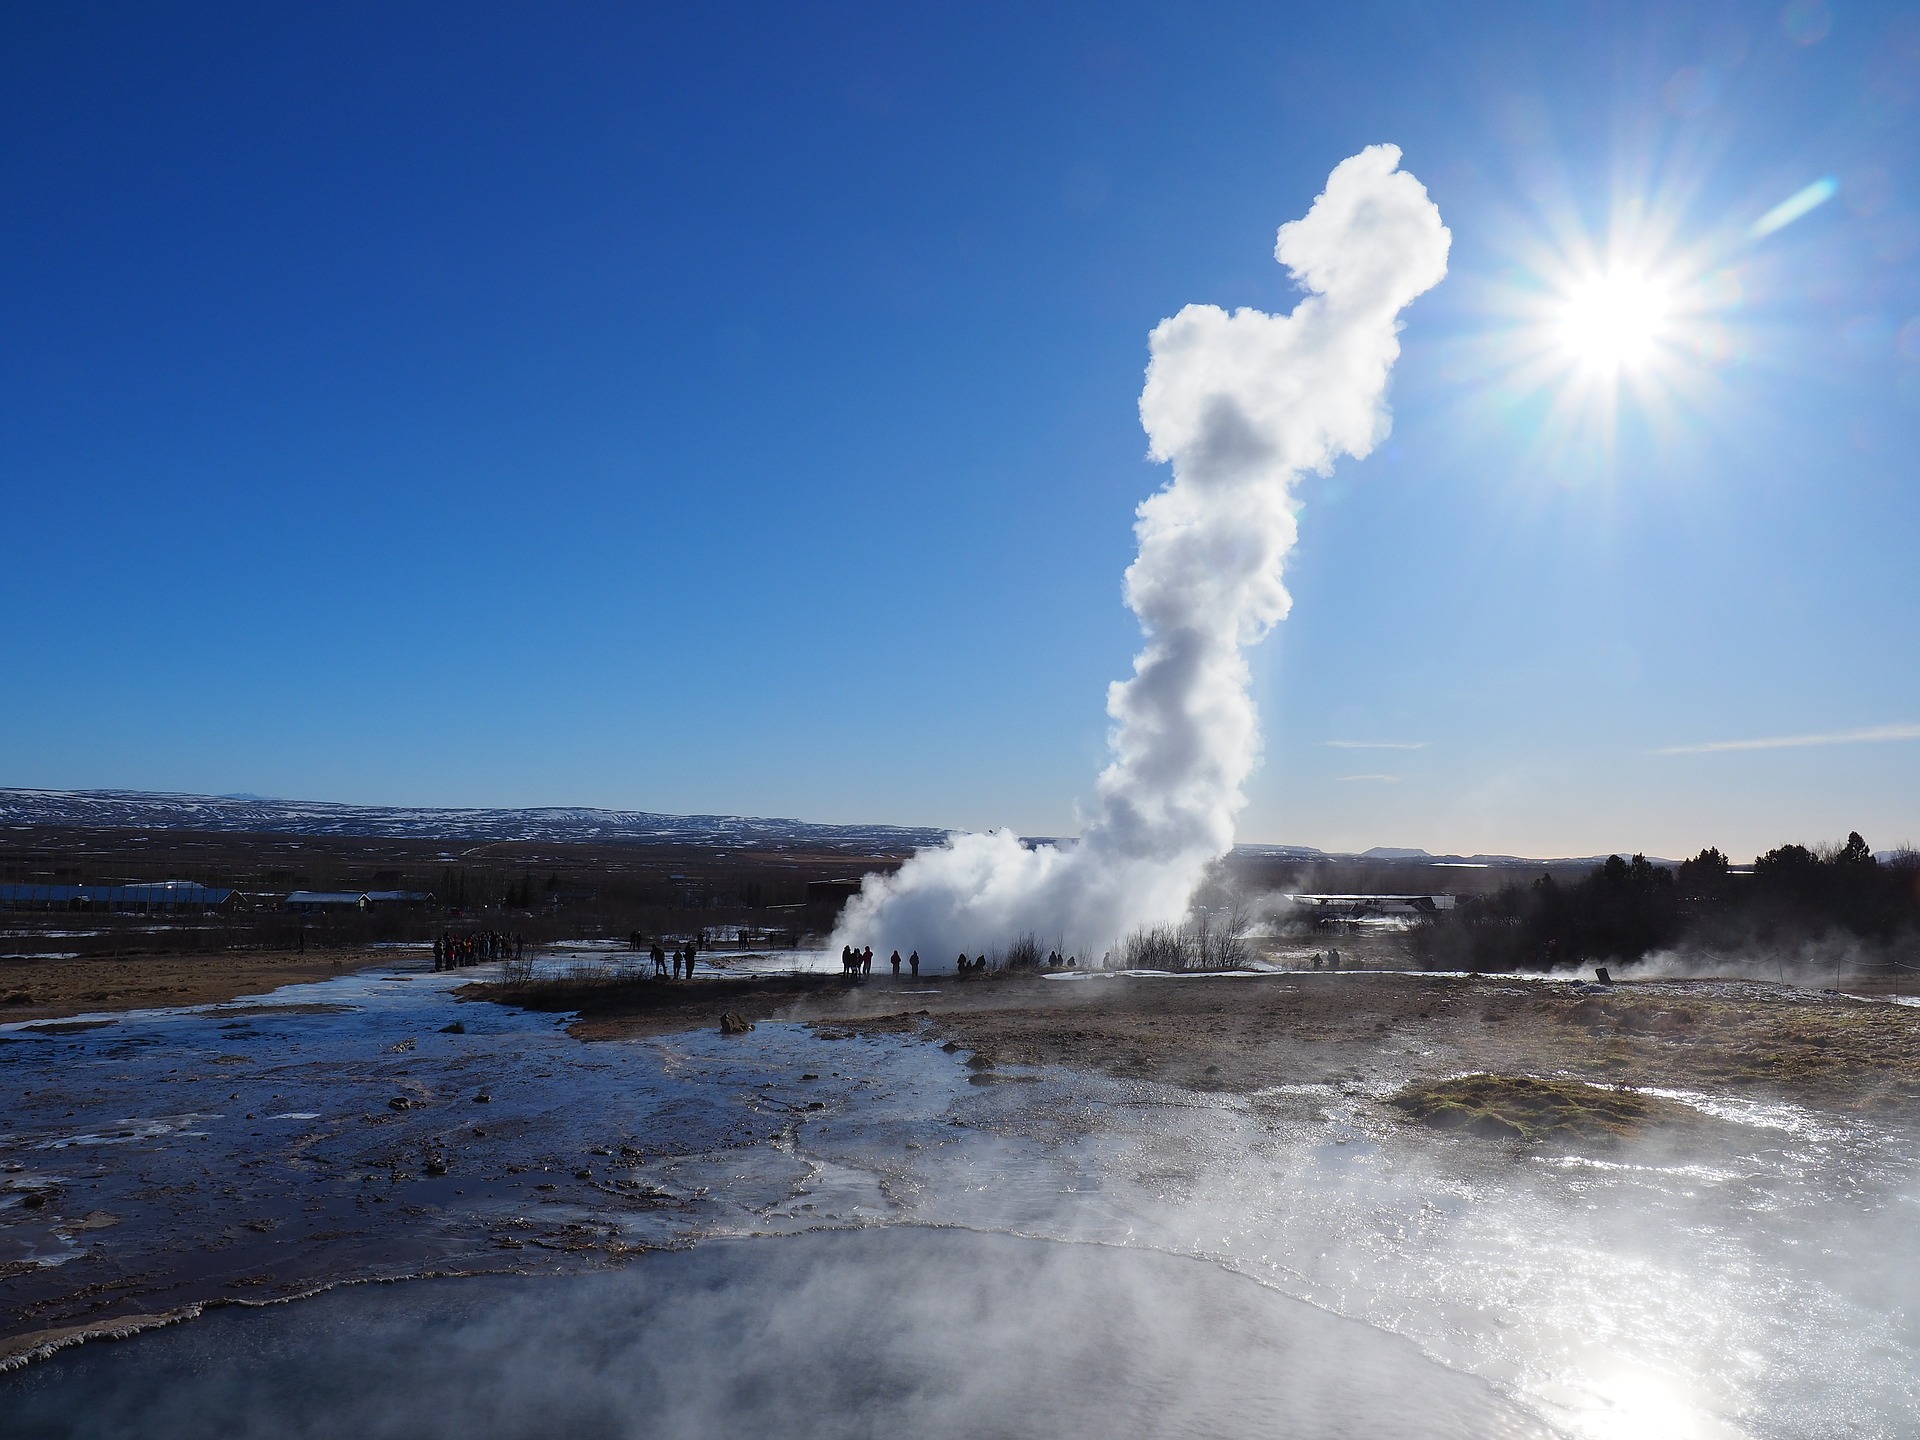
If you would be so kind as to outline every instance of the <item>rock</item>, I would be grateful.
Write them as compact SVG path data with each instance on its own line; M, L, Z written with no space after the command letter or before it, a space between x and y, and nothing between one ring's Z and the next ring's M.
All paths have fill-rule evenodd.
M491 1097L489 1093L483 1091L475 1094L473 1098L473 1103L482 1104L487 1104L491 1102Z
M450 1168L448 1159L443 1155L431 1152L426 1158L424 1166L425 1173L432 1178L446 1175Z
M455 1021L446 1026L440 1028L439 1033L450 1034L463 1034L467 1032L462 1021Z
M387 1102L390 1109L397 1111L404 1111L412 1108L413 1102L408 1096L397 1096L392 1098Z
M754 1024L735 1012L725 1012L721 1018L720 1030L723 1035L736 1035L750 1032L755 1028Z
M1470 1121L1465 1128L1471 1133L1486 1138L1499 1139L1526 1139L1526 1132L1517 1125L1494 1114L1481 1114Z

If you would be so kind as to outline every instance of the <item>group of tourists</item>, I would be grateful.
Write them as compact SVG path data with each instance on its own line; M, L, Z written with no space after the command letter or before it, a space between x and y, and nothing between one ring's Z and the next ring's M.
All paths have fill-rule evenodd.
M649 956L652 962L654 979L669 979L669 958L671 965L671 978L677 980L693 978L700 944L697 940L689 940L684 947L677 947L669 954L656 939L650 947Z
M843 948L841 958L844 975L871 975L874 955L871 945L858 950L846 944ZM903 963L909 967L911 975L917 977L920 969L920 958L916 949L904 961L896 948L889 957L890 968L895 978L899 977Z
M446 930L435 938L433 946L434 969L439 972L500 960L520 959L524 953L524 939L520 934L488 930L458 936Z
M1317 951L1313 958L1313 969L1320 970L1324 967L1335 971L1341 969L1341 959L1340 952L1336 949L1331 949L1323 955Z

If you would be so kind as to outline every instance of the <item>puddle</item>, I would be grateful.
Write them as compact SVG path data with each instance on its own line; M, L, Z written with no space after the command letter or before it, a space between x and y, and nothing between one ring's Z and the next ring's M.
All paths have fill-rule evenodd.
M1206 1266L1161 1255L896 1226L891 1229L710 1245L687 1253L649 1256L616 1274L541 1280L499 1278L357 1288L262 1312L222 1314L111 1346L90 1346L0 1382L9 1433L21 1440L89 1440L132 1433L161 1440L208 1435L407 1437L771 1437L1085 1437L1284 1436L1299 1440L1384 1436L1501 1440L1549 1433L1484 1384L1435 1365L1409 1344Z

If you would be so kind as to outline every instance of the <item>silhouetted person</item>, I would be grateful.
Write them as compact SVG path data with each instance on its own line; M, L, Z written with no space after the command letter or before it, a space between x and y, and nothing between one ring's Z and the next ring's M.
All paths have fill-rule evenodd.
M863 975L870 974L873 958L873 952L870 944L863 949L861 957L861 970Z
M909 955L908 962L912 976L917 977L919 973L920 959L916 950Z
M902 962L902 958L897 949L892 951L889 961L893 975L898 978Z
M693 979L697 952L697 947L690 944L686 951L685 968L685 978L689 980Z
M673 979L677 981L682 978L683 952L677 947L672 956Z

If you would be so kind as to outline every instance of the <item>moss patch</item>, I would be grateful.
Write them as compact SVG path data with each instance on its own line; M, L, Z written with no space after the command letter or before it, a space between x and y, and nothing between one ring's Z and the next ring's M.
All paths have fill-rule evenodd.
M1548 1139L1614 1139L1627 1137L1653 1125L1697 1124L1699 1117L1687 1107L1630 1089L1526 1076L1481 1073L1416 1084L1391 1097L1388 1102L1415 1120L1435 1129L1460 1130L1483 1137L1532 1141Z

